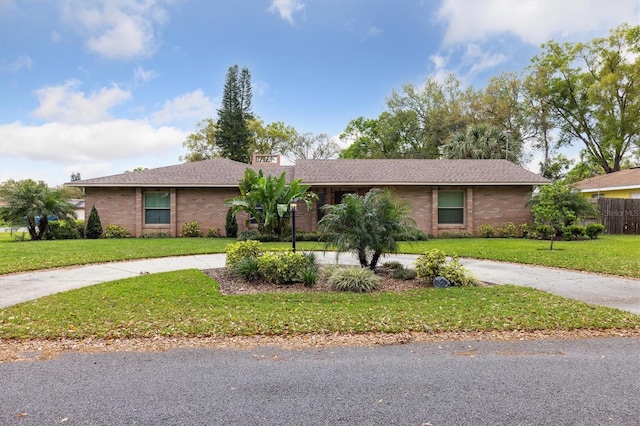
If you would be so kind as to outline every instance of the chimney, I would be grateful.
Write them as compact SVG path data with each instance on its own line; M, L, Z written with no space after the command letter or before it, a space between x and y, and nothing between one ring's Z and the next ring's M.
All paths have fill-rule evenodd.
M280 166L280 154L253 154L252 165L269 165Z

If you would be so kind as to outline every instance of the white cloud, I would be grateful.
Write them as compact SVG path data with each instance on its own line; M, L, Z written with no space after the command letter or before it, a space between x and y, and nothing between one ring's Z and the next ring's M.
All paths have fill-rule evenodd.
M523 42L537 46L547 41L558 37L567 38L588 35L596 31L605 36L607 30L624 22L635 24L640 23L640 3L636 0L584 0L562 1L516 0L478 0L472 1L444 0L437 14L437 18L445 22L447 27L444 39L445 44L484 40L492 36L503 33L510 33L520 38Z
M134 79L135 83L141 82L146 83L152 80L153 79L158 77L158 73L152 70L145 70L141 67L137 67L134 71Z
M470 65L468 73L469 76L473 76L482 71L494 68L503 63L508 59L505 55L500 53L496 54L491 54L485 51L483 51L481 47L475 44L469 44L463 57L463 62Z
M2 71L14 73L18 72L23 69L31 69L33 64L33 60L27 55L22 55L14 61L5 66L2 67Z
M77 80L70 80L62 85L45 87L34 91L40 102L39 106L31 115L44 120L73 124L88 124L107 120L111 118L108 112L109 109L131 98L131 93L121 89L115 85L110 88L102 88L97 92L93 92L87 96L82 92L76 90L81 83Z
M64 20L72 25L86 38L85 45L91 52L110 59L128 59L140 56L149 56L154 52L157 45L156 34L156 27L167 21L167 14L159 1L137 0L65 0L62 9L62 16Z
M181 146L188 133L172 127L154 127L145 121L121 120L112 120L88 125L76 125L64 123L49 123L39 126L29 126L16 122L0 126L3 142L0 148L0 153L3 157L14 156L36 161L53 161L65 164L84 162L94 163L96 159L105 161L125 159L151 153L160 156Z
M294 24L293 14L300 11L304 11L305 7L304 3L297 0L272 0L271 6L269 7L269 11L273 13L278 13L281 18L292 24Z
M195 91L178 96L171 100L165 102L162 110L155 112L152 116L152 120L156 123L170 123L178 120L189 119L194 119L199 120L213 116L215 112L215 107L212 101L203 93L200 88Z

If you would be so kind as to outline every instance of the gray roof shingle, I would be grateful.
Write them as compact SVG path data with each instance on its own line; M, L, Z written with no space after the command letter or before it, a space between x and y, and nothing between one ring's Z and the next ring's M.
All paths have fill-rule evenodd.
M579 182L575 183L575 187L583 191L622 187L640 187L640 167L636 167L608 174L597 176L583 180Z
M79 181L66 184L70 186L93 187L105 186L188 187L232 187L237 186L248 166L256 170L261 168L265 174L278 175L285 171L288 182L294 179L302 179L303 183L314 185L512 185L529 185L548 184L548 180L506 160L435 160L403 159L339 160L298 160L295 166L252 166L227 159L218 158Z

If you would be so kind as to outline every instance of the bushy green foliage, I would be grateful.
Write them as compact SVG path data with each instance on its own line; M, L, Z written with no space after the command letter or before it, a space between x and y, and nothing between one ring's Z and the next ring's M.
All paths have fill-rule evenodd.
M182 225L181 230L181 237L201 237L202 233L200 223L197 221L189 221L191 222L186 222Z
M442 267L446 262L446 254L442 251L438 249L431 249L418 257L415 262L417 277L430 282L436 277L440 275L440 271Z
M241 241L253 240L263 242L271 242L280 241L279 237L276 234L262 233L256 229L248 229L239 233L237 239Z
M86 225L85 237L88 239L97 239L103 236L103 230L98 212L94 204L91 210Z
M160 232L153 232L143 233L138 237L141 238L169 238L171 237L170 233L158 231Z
M478 237L485 238L491 238L495 237L496 233L496 231L495 227L489 224L483 224L478 227Z
M402 267L394 269L393 273L392 274L392 278L402 280L411 280L416 278L417 274L415 270L410 268L406 268L402 266Z
M473 238L474 238L473 234L467 231L445 231L440 234L439 238L452 239Z
M122 238L129 238L132 236L130 232L121 225L113 224L108 224L105 229L105 238L111 239Z
M274 283L283 284L289 284L297 282L302 282L302 271L312 267L310 260L304 254L296 252L268 252L258 257L259 270L266 280Z
M586 230L584 226L576 224L570 225L565 227L563 231L563 239L567 241L585 238L586 234Z
M232 238L236 238L238 233L238 225L237 221L236 216L231 208L229 208L226 215L225 228L225 233L226 237Z
M585 232L588 237L592 239L596 239L605 229L604 225L596 223L591 223L586 226Z
M244 257L238 260L235 264L233 268L233 272L239 276L246 280L251 281L259 279L262 275L259 269L259 265L258 261L256 257L248 256L250 257Z
M444 276L453 286L468 286L475 285L476 281L465 267L460 264L457 257L453 256L450 262L446 263L446 254L440 250L436 249L432 249L417 258L416 263L415 261L417 277L427 282L431 283L436 276Z
M263 254L262 244L260 242L253 240L248 240L246 241L241 241L236 243L230 244L226 247L226 267L233 269L235 266L242 258L251 257L257 258Z
M329 284L338 291L346 291L360 293L370 292L378 288L380 279L374 272L367 268L352 266L340 268L335 268L328 277Z
M80 237L81 238L85 238L85 221L80 219L76 219L78 220L75 220L75 225L78 232L78 234Z
M550 239L552 235L553 235L555 234L555 230L552 226L544 224L543 225L539 225L536 227L536 231L538 235L539 238L544 239Z
M520 225L520 232L523 238L531 238L531 234L533 230L534 232L534 226L529 223L525 223Z
M311 287L315 285L319 276L317 268L312 267L308 267L301 272L301 279L303 284L307 287Z
M66 220L68 221L60 220L49 222L46 233L43 239L50 240L79 239L80 235L74 221Z
M219 230L220 229L214 228L209 228L206 234L207 239L208 238L217 238L221 237Z
M499 226L497 230L497 233L499 237L504 238L514 238L518 237L518 228L511 222L507 222L509 223L504 223Z

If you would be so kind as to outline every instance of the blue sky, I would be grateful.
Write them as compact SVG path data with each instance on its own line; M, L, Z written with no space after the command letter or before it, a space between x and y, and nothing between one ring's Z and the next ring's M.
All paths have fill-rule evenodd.
M352 119L362 116L376 118L385 107L385 98L406 83L420 84L430 77L441 79L452 71L468 85L483 87L488 77L507 71L523 71L542 43L550 39L575 42L607 35L610 29L624 22L640 24L639 0L431 0L0 0L0 182L30 178L44 181L53 187L69 181L72 172L80 172L83 179L120 173L138 167L156 167L177 164L185 151L181 144L202 118L215 117L229 65L247 66L252 73L253 111L267 123L280 120L298 131L338 135Z

